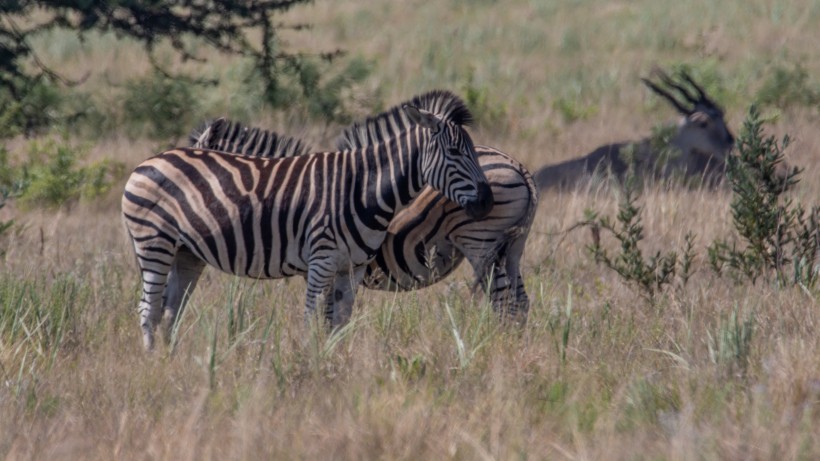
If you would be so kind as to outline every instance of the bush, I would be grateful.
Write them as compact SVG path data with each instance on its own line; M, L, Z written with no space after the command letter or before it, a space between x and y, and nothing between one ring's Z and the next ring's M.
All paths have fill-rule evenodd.
M0 209L4 208L7 202L12 196L12 191L9 190L3 187L0 187ZM14 223L14 220L0 220L0 238L8 230L9 230ZM6 252L0 247L0 257Z
M685 286L692 273L692 263L695 257L694 244L694 234L688 233L685 238L685 247L680 258L676 251L658 252L646 259L639 245L644 238L641 220L642 209L637 206L638 192L634 175L630 173L625 180L624 194L615 223L607 216L600 217L594 212L588 209L586 221L580 224L591 228L593 244L586 247L596 262L613 270L623 279L637 287L646 298L650 299L679 280L680 286ZM600 230L606 231L620 243L620 253L612 255L601 246Z
M504 131L508 125L507 120L507 112L504 104L493 99L491 95L492 93L487 85L483 85L477 82L472 68L468 74L467 81L463 87L465 102L470 111L476 119L477 125L484 129L499 131Z
M818 275L816 261L820 247L820 228L818 224L818 208L814 207L807 212L800 204L794 204L786 194L799 180L801 170L796 167L789 169L783 166L784 152L790 141L787 135L779 143L773 136L763 137L763 122L756 106L751 106L738 141L738 155L728 157L727 176L734 194L731 207L734 226L743 244L739 246L735 241L731 245L725 240L716 241L709 247L709 258L712 267L716 273L730 272L736 279L744 277L755 283L761 276L768 279L773 275L779 284L791 283L812 286L816 283ZM791 268L792 277L787 275Z
M728 239L715 240L707 249L710 264L715 274L730 274L737 282L750 281L753 285L760 278L776 281L778 285L800 285L806 288L813 288L820 277L820 208L804 209L802 205L793 203L786 193L798 183L801 169L784 167L784 151L789 145L788 135L780 141L763 135L763 121L756 107L751 106L737 144L738 154L727 158L727 177L733 192L731 207L733 224L737 235L730 244ZM687 234L682 259L674 251L658 252L647 260L638 246L644 235L634 179L628 174L616 224L607 216L601 217L587 209L587 219L574 226L591 228L594 242L588 248L595 260L618 273L624 280L637 286L645 296L651 297L678 278L684 287L693 270L692 263L696 256L691 232ZM600 230L605 230L620 242L621 252L613 257L600 244Z
M313 118L329 122L350 123L352 119L350 111L348 97L356 84L361 82L369 76L371 71L371 65L363 59L355 57L342 70L331 74L327 74L329 70L320 71L318 66L311 70L300 73L300 83L307 107L308 114ZM323 74L327 76L323 82L318 77ZM313 66L309 63L306 63L305 70Z
M598 109L595 105L584 105L580 98L558 97L553 103L553 108L560 113L565 122L570 123L580 120L584 120L588 119L597 113Z
M19 196L22 186L22 182L17 178L17 174L10 164L9 159L8 151L5 146L0 145L0 209L4 208L9 200ZM0 237L13 226L15 220L0 220ZM4 249L0 246L0 256L4 255Z
M43 131L64 118L63 109L64 96L58 87L45 78L41 78L22 85L21 94L15 95L10 92L9 88L0 88L0 139L8 138L20 133L30 136Z
M371 74L372 64L361 58L353 58L340 70L332 69L327 60L305 58L297 62L284 62L276 70L278 75L265 78L259 68L253 67L246 71L243 80L242 92L246 94L257 94L270 107L277 109L295 110L311 119L326 122L349 123L352 119L351 106L353 102L356 85L366 79ZM266 80L268 85L262 85Z
M125 122L132 136L146 135L155 139L165 139L177 137L185 134L198 116L196 112L198 107L192 81L184 78L171 78L156 71L147 77L133 80L127 83L123 106L126 118Z
M810 82L808 71L798 63L790 68L778 66L757 93L755 100L760 105L772 105L782 109L795 105L799 105L807 107L815 107L820 105L820 88Z
M259 69L265 69L264 76L276 79L278 61L299 63L303 57L274 46L283 41L278 37L279 29L304 29L305 25L280 23L280 14L310 0L261 0L250 2L219 0L180 2L162 0L101 2L75 1L61 2L32 0L28 1L4 1L0 9L0 109L14 103L27 132L33 127L48 126L49 109L56 106L54 99L58 95L49 82L71 85L75 84L44 64L32 42L39 39L48 40L54 31L65 31L82 41L91 32L113 32L119 38L129 38L142 45L155 68L159 67L154 54L162 44L168 44L182 61L202 59L206 53L198 53L198 48L205 44L209 49L253 60ZM187 113L191 99L187 97L184 79L165 78L166 72L158 73L151 79L130 84L129 110L134 110L140 120L151 127L151 135L165 137L186 132L190 125L189 120L177 118ZM176 116L180 126L165 123ZM17 18L21 20L21 27L16 24Z
M94 163L85 167L77 166L86 154L83 150L64 143L49 140L44 143L32 143L29 151L28 160L14 175L19 181L20 199L23 204L33 206L55 207L73 203L80 199L93 199L107 192L116 178L122 176L124 168L122 164L106 160Z
M67 130L76 136L87 136L98 137L113 130L120 121L114 114L118 111L110 108L115 105L100 100L98 96L72 87L66 88L42 78L34 84L25 88L23 96L12 97L11 92L0 85L0 140L8 139L21 134L31 137L50 132Z

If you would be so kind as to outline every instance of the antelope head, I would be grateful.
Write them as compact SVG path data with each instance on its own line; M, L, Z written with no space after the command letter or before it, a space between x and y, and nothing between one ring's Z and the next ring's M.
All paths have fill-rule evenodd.
M680 71L678 82L658 68L653 72L660 80L657 84L646 78L641 79L649 88L672 104L683 116L672 143L681 150L684 154L697 153L710 156L714 161L725 162L726 157L733 148L735 139L733 135L726 125L722 108L709 98L705 92L685 71Z

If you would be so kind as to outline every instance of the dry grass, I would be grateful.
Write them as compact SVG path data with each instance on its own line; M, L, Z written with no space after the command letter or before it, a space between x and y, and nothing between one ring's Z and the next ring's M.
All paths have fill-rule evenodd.
M333 339L302 326L303 280L254 282L207 271L184 318L176 354L142 352L137 317L138 276L121 226L117 188L106 200L56 211L32 211L16 216L22 227L2 241L7 249L0 276L0 453L11 459L820 459L820 316L816 291L733 284L713 276L702 259L690 284L649 304L611 272L595 265L584 251L590 237L581 231L561 237L556 233L582 218L586 207L613 215L618 203L612 193L549 193L543 197L523 263L532 305L528 324L521 331L502 328L492 319L483 300L468 298L466 267L439 286L406 295L360 291L352 326ZM505 2L454 0L446 2L319 2L292 15L316 24L315 32L288 37L295 46L319 50L337 45L374 61L375 71L365 86L388 105L435 86L463 91L472 71L474 87L486 88L490 102L504 106L503 124L474 130L475 141L505 149L532 167L582 154L602 143L645 135L658 120L673 116L670 109L653 102L636 82L652 65L682 62L718 68L734 106L727 104L729 123L738 129L751 94L762 84L768 64L786 56L801 61L815 77L820 71L816 48L820 12L815 1L686 2L686 13L674 2ZM647 250L681 247L687 230L695 231L701 257L707 243L730 232L728 192L649 190L642 197ZM820 135L816 108L785 110L770 130L795 136L789 160L807 168L796 197L805 204L817 204ZM113 80L144 71L130 46L105 43L72 57L68 70L88 68L90 60ZM92 147L90 159L115 158L132 167L156 148L156 141L127 139L116 132ZM753 328L744 361L722 345L733 315ZM553 104L560 94L595 110L573 122L564 120ZM269 113L258 119L324 137L325 127L302 127ZM219 69L228 59L217 56L208 66Z

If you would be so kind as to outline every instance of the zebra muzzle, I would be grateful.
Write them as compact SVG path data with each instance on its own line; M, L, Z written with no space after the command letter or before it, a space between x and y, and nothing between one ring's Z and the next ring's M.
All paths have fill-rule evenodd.
M475 200L465 203L463 207L469 217L475 220L480 220L487 216L492 210L494 203L494 198L492 190L486 182L482 182L478 184L477 191L477 195Z

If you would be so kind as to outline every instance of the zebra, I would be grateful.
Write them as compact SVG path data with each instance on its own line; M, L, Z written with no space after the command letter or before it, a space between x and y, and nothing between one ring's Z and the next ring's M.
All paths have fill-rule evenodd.
M181 147L165 151L140 163L127 180L121 203L124 222L136 254L142 280L142 294L138 308L145 349L154 349L154 333L163 316L163 304L167 321L163 328L167 341L178 317L185 293L193 290L206 263L228 273L260 279L280 278L301 275L306 279L305 318L308 323L319 306L328 327L336 328L348 322L357 289L384 239L393 218L429 185L462 206L467 214L477 220L487 215L493 208L493 193L477 161L474 145L466 129L473 119L462 100L449 91L437 90L416 96L350 129L373 129L380 141L366 148L315 153L276 159L244 156L215 150Z
M406 291L430 286L445 278L456 269L466 257L476 274L473 288L489 294L494 309L502 318L517 321L526 321L529 303L520 269L520 262L538 203L538 193L530 172L520 163L501 151L489 147L475 145L478 160L492 188L495 204L489 215L480 220L471 219L463 209L430 187L426 187L418 197L391 221L386 238L373 261L368 265L363 284L368 289ZM258 128L221 118L205 123L191 132L188 139L193 147L215 149L273 158L300 155L308 151L304 142ZM377 141L367 130L345 132L336 143L339 149L365 148ZM289 149L296 145L303 149Z
M641 79L651 90L671 103L683 117L673 131L665 136L648 137L636 142L623 142L601 146L582 157L543 167L535 172L534 177L540 191L552 188L573 188L596 173L609 171L621 180L631 165L637 173L657 178L669 178L676 174L701 180L705 185L716 186L723 178L727 157L734 146L735 138L725 122L723 109L710 98L688 73L681 71L676 79L657 68L655 72L659 79L658 84L645 77ZM679 99L671 91L676 92L683 99Z

